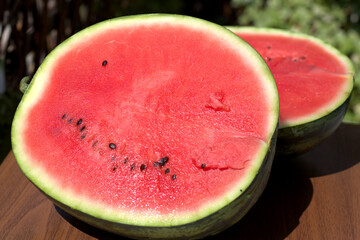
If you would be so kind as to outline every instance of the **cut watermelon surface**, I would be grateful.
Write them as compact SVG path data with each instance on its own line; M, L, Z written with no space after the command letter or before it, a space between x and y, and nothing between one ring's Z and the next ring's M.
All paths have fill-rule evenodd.
M304 34L291 32L283 30L251 27L228 27L234 32L254 47L265 60L274 76L278 89L280 101L279 141L279 150L283 147L289 148L284 152L301 152L315 145L334 131L340 123L346 111L352 90L354 73L352 64L348 58L329 45L318 39ZM284 140L280 139L284 134Z
M183 16L159 15L141 15L110 20L97 24L82 31L70 38L50 53L38 70L20 103L13 122L12 133L13 152L23 172L36 186L58 205L75 216L96 226L135 238L149 237L158 238L182 238L199 237L215 233L232 224L244 215L259 197L267 181L272 161L278 118L278 97L275 82L266 64L250 46L231 32L222 27L205 21Z

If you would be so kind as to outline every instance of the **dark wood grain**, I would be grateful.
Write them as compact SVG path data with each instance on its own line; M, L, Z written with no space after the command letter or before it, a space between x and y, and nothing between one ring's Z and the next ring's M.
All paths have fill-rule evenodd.
M333 239L360 239L360 126L343 124L333 135L311 151L295 159L275 159L273 168L268 185L263 195L249 213L239 222L229 229L208 239L269 239L273 240L288 239ZM47 199L26 179L17 165L12 153L10 153L3 162L0 167L0 239L123 239L114 235L92 227L76 219L57 208Z

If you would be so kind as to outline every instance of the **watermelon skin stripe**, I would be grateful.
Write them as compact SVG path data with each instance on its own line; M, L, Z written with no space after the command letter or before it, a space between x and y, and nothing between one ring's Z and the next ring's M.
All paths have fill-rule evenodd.
M339 126L341 124L347 110L351 98L351 94L345 102L336 109L325 116L316 120L303 124L290 127L286 127L279 129L278 138L277 152L277 156L281 158L286 157L296 156L306 152L320 143L334 132Z
M226 206L202 219L182 225L162 227L160 226L139 226L120 223L97 218L72 208L60 202L43 192L45 195L59 207L66 212L87 223L95 227L106 230L113 233L136 239L182 239L186 240L194 239L198 239L217 234L225 230L240 220L252 207L257 201L263 192L267 184L270 174L274 158L277 139L278 127L277 127L271 141L265 157L259 169L250 185L242 193L242 194L232 201Z

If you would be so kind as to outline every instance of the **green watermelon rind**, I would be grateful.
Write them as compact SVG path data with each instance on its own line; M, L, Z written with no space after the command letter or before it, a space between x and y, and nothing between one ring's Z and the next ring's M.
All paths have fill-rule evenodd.
M334 132L341 124L347 110L351 98L351 94L343 104L333 111L321 118L310 122L291 127L285 127L279 130L278 135L278 142L276 151L277 156L281 157L284 156L288 157L291 156L295 156L306 152L312 148L320 143Z
M192 223L206 217L218 211L228 205L236 199L243 196L238 189L245 191L251 184L258 172L272 143L271 139L276 133L278 121L279 104L276 85L271 73L263 59L246 43L230 31L213 23L181 15L153 14L150 15L142 15L123 17L106 21L99 23L79 32L68 39L61 44L48 55L34 76L17 109L12 126L12 136L11 138L14 154L19 166L29 180L51 199L63 206L76 212L81 212L93 217L100 221L102 220L117 223L121 223L130 225L143 226L169 227ZM58 58L74 45L82 41L86 41L86 37L96 32L130 24L157 23L162 20L164 24L171 22L178 24L184 23L194 28L198 26L213 32L216 37L221 39L235 50L247 55L248 61L252 63L264 77L263 81L266 87L269 98L273 104L272 111L269 117L269 121L268 138L265 146L259 152L248 172L242 181L236 186L224 198L210 205L205 206L200 212L191 214L187 213L182 216L176 216L171 219L164 217L155 218L151 213L148 215L141 213L117 212L113 209L109 208L105 209L100 203L92 202L88 199L77 194L68 189L60 189L54 179L47 175L45 170L40 167L33 164L31 158L26 152L26 148L25 144L21 138L21 133L27 128L25 119L29 118L27 109L31 109L46 90L48 84L47 80L52 70L52 66ZM256 201L255 196L251 201ZM244 47L238 48L239 44Z
M326 116L338 108L347 101L348 97L351 95L354 84L354 68L352 63L348 57L343 54L338 50L332 46L325 42L317 38L303 33L286 30L271 28L254 27L242 26L227 26L225 27L234 32L243 33L250 33L269 34L279 36L294 37L294 38L307 40L312 42L338 58L346 67L348 71L346 74L347 76L347 85L346 85L342 95L337 98L333 103L329 105L325 108L311 115L306 116L301 118L290 120L286 122L281 122L279 127L280 129L300 125L305 123L314 121Z

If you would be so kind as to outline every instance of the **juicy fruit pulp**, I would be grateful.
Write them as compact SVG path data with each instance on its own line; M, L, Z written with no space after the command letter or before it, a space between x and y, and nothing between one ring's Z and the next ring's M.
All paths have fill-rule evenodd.
M223 210L226 206L235 201L243 202L241 194L247 190L260 170L264 169L253 198L246 197L247 205L237 207L242 213L252 205L265 185L272 159L266 157L276 130L278 111L277 91L271 73L259 55L248 45L229 31L217 25L187 17L162 15L150 15L115 19L92 26L69 39L50 54L37 72L18 109L13 123L12 142L15 156L24 173L44 192L60 206L95 225L103 227L101 220L134 226L169 227L192 223L218 211L232 219L233 209ZM197 225L207 230L191 230L190 235L200 235L209 230L216 220L211 218ZM157 229L152 237L173 237L187 234L175 232L164 236ZM119 226L108 230L123 233L124 227Z
M285 36L276 33L266 32L248 32L238 32L238 35L253 46L265 60L273 74L278 87L280 102L280 127L285 127L297 121L322 111L330 105L336 104L344 92L349 91L349 79L352 79L352 71L349 67L347 62L327 49L319 46L317 42L313 42L308 39L289 35Z
M280 123L278 152L283 148L289 148L283 152L293 153L305 151L315 145L335 130L340 123L346 111L348 100L352 90L353 82L353 68L351 62L344 56L333 48L319 40L309 36L274 29L243 27L231 27L229 28L255 48L264 59L272 72L276 81L279 93L280 104L279 125ZM283 136L284 139L279 139Z

